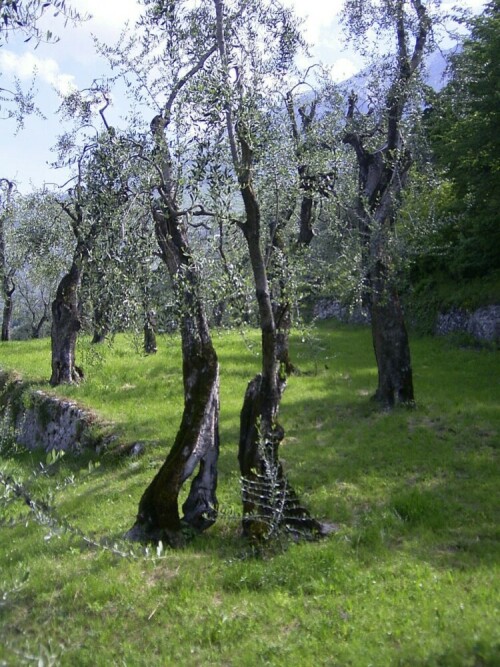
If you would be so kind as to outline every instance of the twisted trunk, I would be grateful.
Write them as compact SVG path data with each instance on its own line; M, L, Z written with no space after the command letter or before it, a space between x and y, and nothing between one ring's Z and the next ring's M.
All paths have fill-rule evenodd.
M391 152L383 150L376 153L369 152L363 146L359 137L353 134L347 134L344 140L355 148L358 161L358 194L356 213L366 269L365 286L367 300L371 316L372 340L378 372L378 383L374 398L384 407L392 407L397 404L413 405L414 399L411 359L409 341L402 308L394 278L388 242L389 235L393 232L396 210L411 164L411 159L408 153L398 147Z
M162 257L168 269L176 288L181 316L180 328L182 341L184 398L184 408L181 423L174 443L164 463L141 498L135 523L127 535L130 539L157 542L161 540L173 545L179 540L183 524L198 532L204 530L216 521L218 504L216 496L217 478L217 465L219 450L219 367L216 353L212 343L205 313L199 290L199 275L190 253L186 229L176 212L153 209L157 237ZM183 484L195 471L198 465L198 471L192 482L188 496L182 507L183 515L181 519L178 505L178 497Z
M403 313L392 273L387 241L394 228L395 216L411 164L411 155L403 137L403 118L411 93L411 83L416 77L423 60L432 24L426 3L421 0L414 0L410 3L396 0L393 7L387 9L386 19L392 21L396 36L395 55L397 66L382 109L385 139L383 146L373 151L367 150L364 143L367 136L357 132L351 122L356 114L356 98L354 94L350 96L347 116L348 128L344 136L344 142L351 145L355 152L358 164L358 191L357 212L365 256L368 266L366 284L370 299L373 341L378 371L378 388L375 396L387 408L397 403L414 404L414 395L409 344ZM375 136L381 125L372 130L369 136ZM413 39L413 49L409 48Z
M396 207L406 180L410 165L409 157L404 155L391 169L374 159L367 170L365 189L369 194L369 205L371 210L363 215L362 230L369 230L369 235L365 237L368 244L368 269L367 280L371 321L372 338L378 374L378 381L375 399L384 407L392 407L398 404L413 405L414 395L410 349L404 314L395 281L388 251L387 234L393 232Z
M378 384L375 398L382 406L390 408L397 404L413 405L414 401L414 394L409 341L402 308L396 288L385 275L385 267L377 264L372 272L371 283L371 318L372 338L378 372Z
M175 441L164 463L144 493L140 501L135 525L128 533L129 538L145 541L165 541L170 544L175 544L184 523L199 532L212 525L216 519L218 505L216 495L217 473L217 463L219 448L219 429L218 425L219 403L219 372L216 354L209 340L201 341L194 317L185 317L182 326L183 356L183 371L185 395L183 416ZM189 495L182 508L184 515L181 521L178 505L178 497L183 484L193 473L198 465L199 470L191 485Z
M156 332L157 322L156 314L153 310L149 310L145 313L144 320L144 352L147 354L156 354L157 350Z
M52 375L51 373L50 384L54 386L64 383L78 383L83 377L83 372L75 363L76 344L78 333L81 328L81 324L78 303L78 294L81 278L81 270L79 261L75 258L69 271L62 279L59 285L51 308L52 312L51 345Z
M1 333L1 341L6 342L10 340L10 334L13 309L13 296L15 289L14 283L10 281L8 275L4 280L4 287L3 292L4 302Z
M279 406L286 383L285 374L281 372L288 354L288 319L281 323L281 329L276 322L276 309L271 298L265 260L260 245L260 213L259 206L251 185L251 173L249 167L240 177L241 192L245 208L246 220L242 227L247 244L256 290L261 331L262 371L248 384L240 417L239 461L243 487L243 534L253 541L259 542L270 537L276 532L283 529L303 537L315 537L328 532L325 526L316 521L300 503L298 497L288 481L279 458L279 447L285 433L278 421ZM251 166L251 153L243 138L240 137L245 164Z
M262 364L261 373L250 382L245 395L240 422L239 460L243 489L243 533L253 541L258 542L270 537L276 530L287 529L313 536L323 532L320 524L309 516L306 510L299 505L297 498L286 478L277 453L285 432L278 422L278 415L281 398L285 385L285 376L280 373L280 344L286 346L286 340L280 337L271 295L265 259L261 246L261 218L259 205L253 186L253 151L247 139L245 123L240 117L240 123L235 123L231 106L226 104L225 112L227 132L233 165L236 173L245 212L245 220L239 224L246 241L255 287L261 333ZM239 83L230 81L225 37L224 0L215 0L217 45L227 85L239 87ZM301 519L300 532L294 522L297 516L297 507ZM243 90L238 91L241 104Z

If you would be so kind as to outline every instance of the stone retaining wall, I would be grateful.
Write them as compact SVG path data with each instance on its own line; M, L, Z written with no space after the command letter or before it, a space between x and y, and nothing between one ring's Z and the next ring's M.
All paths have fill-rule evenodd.
M454 309L446 313L439 314L436 321L435 332L438 335L448 335L452 333L466 333L478 340L483 341L500 343L500 305L493 305L478 309L473 312L461 309Z
M317 320L336 319L342 322L352 324L370 324L370 314L367 308L355 307L353 308L343 305L338 301L326 298L321 298L316 301L313 310L313 315Z
M102 441L102 429L96 428L97 422L95 415L83 409L72 401L52 396L32 388L15 375L0 371L0 424L3 432L9 431L18 443L30 449L42 448L47 451L60 450L78 452L85 448L98 448Z
M446 313L441 313L437 315L434 331L436 335L448 335L454 333L465 333L470 335L478 341L489 342L500 344L500 305L490 305L471 312L463 309L453 309ZM359 307L352 309L343 305L339 302L331 299L324 298L318 300L314 306L313 313L314 317L320 320L332 318L346 323L361 324L370 324L370 316L368 310Z

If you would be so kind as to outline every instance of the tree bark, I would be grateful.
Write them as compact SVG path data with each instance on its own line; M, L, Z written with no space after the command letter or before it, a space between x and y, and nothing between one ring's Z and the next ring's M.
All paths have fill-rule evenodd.
M10 340L10 336L13 308L13 296L15 289L15 284L6 276L4 280L4 288L3 290L4 302L1 335L1 341L6 342Z
M94 316L93 327L94 331L91 343L97 345L103 343L109 334L111 327L109 321L107 307L111 308L111 304L98 303L100 304L94 306Z
M31 329L32 331L32 339L39 339L41 334L42 327L49 319L48 314L48 310L50 301L44 301L43 303L44 307L44 311L37 323L34 319L34 313L33 316L33 320Z
M163 541L174 546L181 538L183 525L200 533L216 521L218 504L216 495L219 446L219 367L216 353L213 346L199 289L199 274L191 256L185 225L175 210L165 211L153 207L156 233L162 258L168 269L176 290L181 316L180 328L181 332L183 361L184 407L181 423L174 443L164 463L141 498L135 523L126 535L130 539L146 542ZM181 519L178 506L178 497L183 484L194 472L198 465L198 473L192 481L188 497L182 507L183 515Z
M382 276L385 272L383 266L377 266L374 272L376 275L372 281L371 302L371 319L372 337L378 372L378 385L375 398L382 406L390 408L397 404L414 405L414 394L410 350L403 312L396 288L387 278Z
M155 144L156 166L161 176L160 182L151 191L151 205L160 255L167 268L176 292L180 311L180 326L182 342L184 394L184 407L182 419L174 444L163 465L141 498L135 524L127 534L130 539L145 541L165 540L174 545L180 537L183 524L197 531L205 530L216 521L218 503L216 496L219 444L219 367L216 353L211 339L200 288L200 275L192 256L187 232L186 215L180 212L177 200L179 185L173 173L171 156L166 132L171 120L172 108L180 91L201 69L216 49L215 43L196 59L192 67L174 83L162 112L153 119L150 126ZM198 472L191 485L187 500L183 505L184 517L180 518L178 506L178 495L183 484L193 473L198 465Z
M5 231L5 224L11 215L11 203L14 190L14 183L4 178L0 178L0 203L2 207L0 214L0 281L4 303L2 321L1 335L0 340L4 342L10 341L10 332L13 307L13 294L15 290L14 277L15 269L9 269L7 259Z
M243 136L238 135L243 157L242 162L244 166L240 173L240 189L246 213L245 223L241 225L247 244L255 284L261 332L262 371L248 384L240 419L239 461L243 487L243 534L252 541L257 543L269 538L282 529L299 537L313 538L328 533L327 528L311 517L307 510L301 505L297 496L287 479L279 458L279 446L284 436L284 430L277 420L282 394L286 385L286 374L281 370L288 355L288 325L279 330L275 317L276 311L271 298L265 259L261 249L260 236L261 221L259 204L253 190L251 174L252 153Z
M83 371L75 364L75 357L77 336L81 326L78 304L78 293L81 277L81 270L78 262L74 260L69 271L62 279L58 287L52 306L51 348L52 358L52 374L49 383L54 386L65 383L79 383L83 377Z
M219 447L219 372L217 358L210 339L200 340L196 319L186 315L182 324L184 390L185 394L183 417L174 444L162 466L140 500L135 526L128 533L129 538L142 541L163 541L174 546L184 524L198 531L205 530L216 521L218 503L216 498L217 466ZM190 492L182 508L184 513L182 520L178 508L178 496L183 484L193 473L199 464L199 470L191 485Z
M261 333L262 366L261 373L250 382L245 395L240 421L239 459L243 490L243 534L256 544L268 538L281 529L292 530L296 534L312 537L323 533L322 526L309 516L308 512L298 504L296 495L287 480L279 459L278 449L285 432L278 422L278 415L281 398L286 382L285 375L280 372L279 334L270 289L265 257L261 247L261 217L259 204L253 186L253 151L247 137L247 129L240 116L240 123L234 123L232 106L225 104L226 127L233 165L236 173L245 212L245 220L239 224L246 241L254 281ZM226 49L223 0L215 0L217 45L227 86L240 85L229 80L228 56ZM300 513L300 531L294 524ZM238 89L240 104L243 100L243 91ZM281 344L286 346L286 339L282 339Z
M157 350L156 331L157 321L156 314L153 310L149 310L145 313L144 326L144 352L147 354L156 354Z
M344 141L352 145L356 152L358 164L358 190L356 213L366 273L365 283L366 297L370 311L372 338L378 374L378 383L374 398L384 407L392 407L398 404L414 405L414 395L409 341L402 308L390 264L387 240L394 228L395 213L411 164L410 156L397 146L391 151L384 149L374 153L365 149L359 136L347 132ZM350 103L351 110L355 102L351 98Z

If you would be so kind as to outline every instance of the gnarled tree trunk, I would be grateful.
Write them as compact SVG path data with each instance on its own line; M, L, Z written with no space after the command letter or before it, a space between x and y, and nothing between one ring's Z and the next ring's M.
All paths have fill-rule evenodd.
M209 336L202 313L198 312L198 317L185 316L182 323L183 370L184 386L184 409L181 423L174 443L164 463L144 493L140 501L135 525L128 533L129 538L144 541L164 541L174 545L184 523L198 531L204 530L213 524L216 518L218 505L216 496L217 466L219 447L219 371L217 358ZM178 507L178 496L183 484L193 473L198 465L199 470L191 485L190 492L182 508L185 515L181 519Z
M391 267L388 239L394 228L395 212L411 163L410 155L400 148L387 156L385 149L376 153L370 152L363 146L362 139L354 133L347 133L344 140L355 148L358 162L358 198L356 206L356 213L360 235L366 272L365 287L371 318L372 339L378 373L378 384L374 398L385 408L399 404L414 405L414 395L409 341L402 308ZM349 116L351 116L355 100L351 98Z
M327 528L311 517L307 510L301 505L297 496L287 479L279 458L279 446L284 436L284 430L278 421L279 406L286 382L282 367L288 352L288 325L280 330L277 325L268 282L266 264L260 242L260 208L253 189L251 176L252 152L243 136L238 136L242 153L242 167L240 173L240 186L246 214L245 222L241 227L246 240L255 283L261 332L262 370L248 385L240 418L239 460L243 487L243 532L251 541L260 542L282 529L302 537L316 537L328 532Z
M280 371L279 329L275 317L277 311L273 308L265 257L261 247L261 217L259 204L253 186L253 150L248 140L247 127L240 116L239 123L235 123L231 106L226 104L226 125L233 165L236 173L245 211L245 220L239 224L246 241L255 287L261 333L262 366L261 373L250 382L245 395L240 422L239 460L243 487L243 532L251 541L260 542L282 528L304 536L316 536L323 532L321 524L310 517L307 511L301 507L285 475L279 459L278 449L285 432L278 422L278 415L281 398L285 385L285 377ZM239 83L230 82L226 45L223 0L215 0L217 45L228 87ZM242 90L238 90L239 101L242 102ZM286 346L286 339L281 338L280 344ZM300 517L300 528L295 524Z
M219 446L219 367L216 353L211 339L200 288L200 276L189 245L186 212L181 213L177 199L180 189L173 172L167 130L172 118L172 108L180 91L203 67L215 50L214 44L196 59L191 68L173 85L162 112L153 119L150 126L155 144L155 165L161 176L160 182L151 190L151 204L160 255L166 265L177 295L180 312L180 326L182 341L184 396L184 409L181 423L174 444L163 465L141 498L135 524L128 533L129 538L144 541L165 540L174 545L184 524L199 532L215 523L218 505L216 495ZM194 472L199 465L198 472L191 485L187 500L183 505L184 514L181 520L178 508L178 495L183 484Z
M371 319L372 337L378 372L378 384L375 398L382 406L391 407L398 404L412 405L414 401L414 396L410 350L403 312L396 288L386 277L382 277L384 273L384 266L377 266L374 271L376 275L372 281L371 302Z
M15 291L15 285L9 274L4 279L4 285L3 292L4 302L1 333L1 341L6 342L10 340L10 334L13 310L13 303L14 305L13 295Z
M156 312L152 310L148 310L144 316L144 352L147 354L156 354L157 350L156 332L157 322Z
M398 0L385 10L383 22L385 28L392 24L396 41L394 53L395 66L383 106L380 110L378 125L363 133L358 130L359 124L351 122L361 113L356 109L356 96L352 94L349 101L344 142L351 145L356 154L358 166L358 218L368 264L367 285L370 294L373 342L378 370L378 385L376 397L383 405L389 407L397 403L413 404L414 398L409 343L400 302L393 281L387 241L394 229L395 218L400 199L411 165L410 142L405 142L403 120L412 92L412 84L416 79L424 57L432 24L427 3L420 0L414 0L410 3ZM367 139L375 137L382 132L385 139L377 150L366 148ZM353 6L351 16L356 21L355 10Z
M75 363L76 344L78 333L81 328L78 300L78 293L81 277L81 271L78 261L74 260L69 271L62 279L58 287L52 307L51 349L52 371L50 382L53 386L65 383L78 383L83 377L83 372Z
M202 532L216 521L218 504L216 496L217 478L217 465L219 450L219 367L216 353L212 343L205 313L199 290L199 274L191 257L185 225L175 210L163 211L154 207L155 229L162 257L172 278L177 293L180 312L183 362L184 408L181 423L174 443L164 463L141 498L135 523L126 536L133 540L157 542L161 540L175 546L180 536L183 525ZM198 471L192 482L188 496L182 508L183 514L181 519L178 506L178 497L183 484L195 471L198 465Z

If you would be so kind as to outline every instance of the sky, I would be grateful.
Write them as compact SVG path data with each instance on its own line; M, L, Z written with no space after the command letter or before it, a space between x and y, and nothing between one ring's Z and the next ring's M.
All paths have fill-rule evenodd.
M18 131L13 120L1 120L0 147L0 176L16 181L20 190L26 192L47 182L62 184L67 175L49 167L55 156L51 149L62 129L56 113L61 101L60 95L75 89L84 89L107 70L105 61L95 53L92 35L97 36L100 41L111 44L116 42L125 23L133 25L140 13L140 6L137 0L74 0L71 4L80 12L90 14L93 18L78 26L65 25L61 17L54 18L49 10L42 25L60 37L58 43L35 45L34 40L25 44L21 37L13 38L0 47L0 88L10 88L14 76L18 78L24 88L29 88L35 71L36 101L45 118L31 116L26 119L24 128ZM342 47L338 25L338 16L343 4L343 0L283 0L284 4L293 7L298 15L304 19L304 36L311 46L312 55L330 66L334 78L339 81L354 75L361 66L361 60L354 51L346 51ZM460 4L479 11L484 4L484 0L463 0Z

